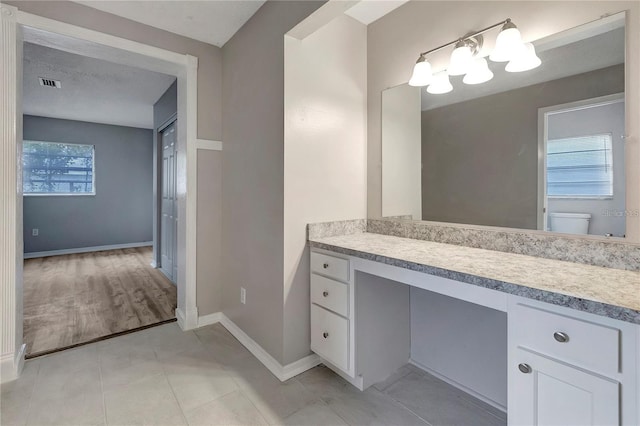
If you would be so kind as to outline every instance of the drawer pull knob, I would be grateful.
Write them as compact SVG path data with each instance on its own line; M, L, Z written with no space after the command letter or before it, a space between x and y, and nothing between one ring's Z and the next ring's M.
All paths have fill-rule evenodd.
M521 363L518 365L518 369L523 373L528 374L532 372L532 368L527 364L525 363Z
M323 335L323 336L325 339L328 338L329 334L328 332L324 332Z
M553 334L555 340L561 343L565 343L569 341L569 337L566 333L562 332L555 332L554 335Z
M322 295L324 296L322 297L328 297L329 293L328 291L323 291Z
M330 266L329 265L328 263L324 263L323 266L324 269L326 269Z

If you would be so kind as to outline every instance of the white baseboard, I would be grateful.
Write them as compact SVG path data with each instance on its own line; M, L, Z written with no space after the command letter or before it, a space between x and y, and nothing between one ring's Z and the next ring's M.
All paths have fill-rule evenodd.
M409 363L428 373L458 389L468 394L505 413L507 412L507 407L502 405L473 390L441 374L418 362L410 358Z
M186 322L185 315L179 307L175 311L177 322L179 326L183 331L187 330L186 326Z
M26 349L26 344L22 344L17 354L5 354L0 359L0 383L6 383L17 379L20 375L24 366Z
M210 314L201 316L198 317L197 324L198 327L202 327L218 323L220 322L222 317L222 313L220 312Z
M273 374L281 381L285 381L307 370L316 366L322 362L320 358L315 354L310 355L292 363L283 366L223 313L220 312L199 318L198 325L202 324L206 325L215 323L211 321L219 322L268 369Z
M129 243L121 244L109 245L77 248L47 251L24 253L23 259L27 259L36 258L52 256L73 254L94 252L119 249L152 246L153 242L151 240L146 242Z

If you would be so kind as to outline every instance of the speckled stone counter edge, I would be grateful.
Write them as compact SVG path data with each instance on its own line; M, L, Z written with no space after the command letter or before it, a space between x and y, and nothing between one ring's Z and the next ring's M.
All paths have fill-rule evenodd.
M464 273L388 257L312 241L308 241L311 247L330 251L360 258L423 273L503 292L556 305L570 308L635 324L640 324L640 311L635 310L561 294L537 289Z
M614 241L605 241L552 234L543 234L532 232L523 232L498 229L483 229L459 226L449 226L445 224L404 220L368 219L366 232L470 247L504 252L611 268L635 271L640 271L640 245L631 243Z

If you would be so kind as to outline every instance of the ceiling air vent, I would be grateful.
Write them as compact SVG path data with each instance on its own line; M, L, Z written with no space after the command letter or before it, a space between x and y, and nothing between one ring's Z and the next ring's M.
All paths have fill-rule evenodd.
M60 89L61 87L61 82L57 80L50 79L41 77L38 77L39 82L41 86L51 87Z

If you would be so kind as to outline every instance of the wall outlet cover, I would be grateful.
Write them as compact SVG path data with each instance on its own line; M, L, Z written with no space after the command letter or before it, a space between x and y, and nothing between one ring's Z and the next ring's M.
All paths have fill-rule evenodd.
M242 287L240 293L240 300L242 304L246 304L246 289Z
M39 229L37 228L33 228L32 231L32 236L38 236L39 234Z

